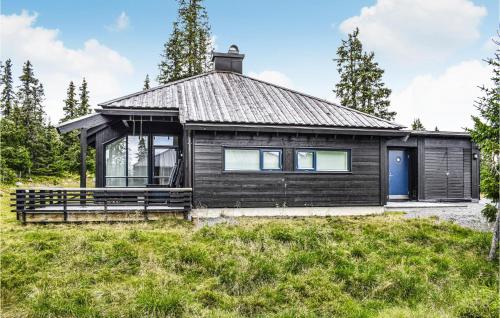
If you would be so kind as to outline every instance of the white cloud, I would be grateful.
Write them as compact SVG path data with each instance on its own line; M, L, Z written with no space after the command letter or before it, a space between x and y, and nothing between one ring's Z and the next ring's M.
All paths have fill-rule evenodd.
M480 21L487 13L486 8L476 5L468 0L378 0L375 5L368 7L363 7L359 15L348 18L340 24L340 30L345 33L350 33L357 26L360 30L360 37L362 41L369 49L388 56L413 63L419 60L436 59L444 58L454 51L478 39L480 35L479 28Z
M0 15L0 39L2 44L1 60L11 58L14 65L19 68L28 59L32 62L36 75L44 85L46 96L45 105L46 112L54 123L62 117L62 107L69 81L73 80L78 86L84 76L88 80L91 102L95 108L95 103L105 101L125 93L122 84L130 81L133 70L131 62L117 52L103 45L94 39L87 40L81 49L71 49L65 46L63 42L58 39L58 30L34 26L38 15L23 11L20 15Z
M128 28L130 23L130 20L127 14L123 11L122 11L118 17L116 19L113 25L105 27L110 31L122 31Z
M281 86L288 88L293 88L293 85L291 79L289 78L284 74L278 71L270 70L266 70L259 73L253 72L248 73L248 76L268 82Z
M433 130L436 125L441 130L461 131L465 127L472 127L471 115L476 113L474 101L481 93L478 86L482 85L489 86L491 74L491 68L483 62L478 60L470 60L451 66L438 76L426 75L416 76L407 87L400 91L394 93L391 102L392 106L398 113L396 121L406 125L409 127L414 118L420 118L427 130Z

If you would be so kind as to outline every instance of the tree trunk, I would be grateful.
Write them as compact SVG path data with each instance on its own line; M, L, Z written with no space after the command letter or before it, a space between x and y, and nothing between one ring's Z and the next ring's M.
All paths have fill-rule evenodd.
M496 219L493 230L493 236L492 240L489 254L488 259L490 261L495 259L497 247L498 247L500 231L500 212L497 204L497 212Z

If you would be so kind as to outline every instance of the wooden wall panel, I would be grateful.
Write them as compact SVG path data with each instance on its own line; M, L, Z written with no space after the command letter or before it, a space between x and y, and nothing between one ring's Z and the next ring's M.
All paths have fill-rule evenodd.
M471 149L463 149L463 168L464 190L464 198L469 199L471 199L472 185L471 187L472 181L472 172L471 174L472 168L472 153Z
M331 206L354 205L380 205L380 147L378 137L344 136L284 135L269 134L225 133L201 132L197 131L193 138L194 148L193 153L194 207L264 207L287 206ZM223 146L232 147L271 147L282 148L284 152L284 172L223 172ZM314 148L351 149L352 173L314 173L293 171L294 148Z
M442 199L447 198L447 178L446 174L447 170L446 148L426 148L425 151L425 191L425 199L429 200L436 199Z
M460 199L464 198L464 180L463 157L463 150L464 149L460 148L451 147L447 149L448 176L447 183L447 199Z

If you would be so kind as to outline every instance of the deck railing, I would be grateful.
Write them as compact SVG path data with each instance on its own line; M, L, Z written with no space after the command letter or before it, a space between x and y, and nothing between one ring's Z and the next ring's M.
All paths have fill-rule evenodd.
M148 213L152 211L159 212L190 212L192 188L29 188L27 189L15 189L11 196L13 211L17 213L18 219L25 223L27 215L37 214L62 214L64 222L68 221L68 216L74 212L110 213L119 212L138 212L143 213L144 219L148 220Z

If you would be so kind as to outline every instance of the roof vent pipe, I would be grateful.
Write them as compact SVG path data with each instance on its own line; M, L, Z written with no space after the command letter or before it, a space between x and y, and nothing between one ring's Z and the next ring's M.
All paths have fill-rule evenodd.
M237 73L242 74L242 62L244 58L245 54L240 54L238 46L233 44L229 48L228 53L212 52L212 60L214 63L214 69L217 71L225 71Z

